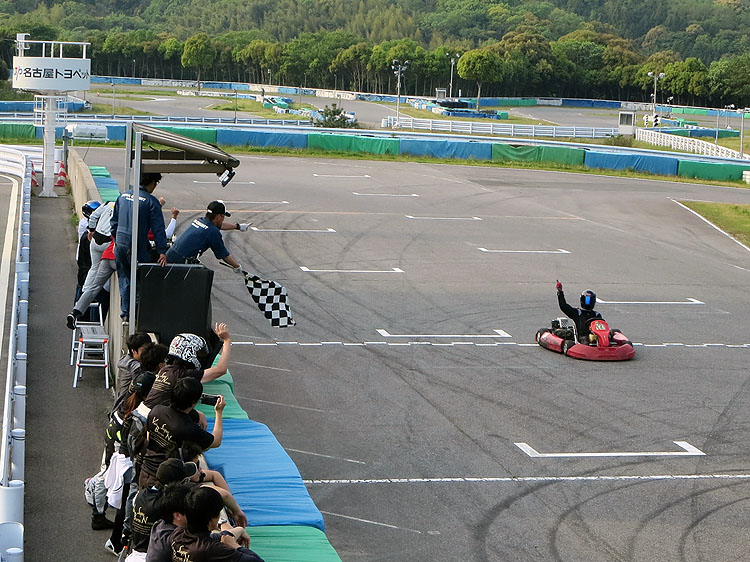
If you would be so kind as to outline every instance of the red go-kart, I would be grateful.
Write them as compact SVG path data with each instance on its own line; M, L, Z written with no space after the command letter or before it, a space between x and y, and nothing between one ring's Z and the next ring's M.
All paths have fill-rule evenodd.
M539 345L547 349L578 359L597 361L617 361L628 360L634 357L635 350L631 342L618 330L610 328L607 322L602 319L592 319L589 324L589 334L587 343L579 341L574 322L567 318L558 318L552 321L552 327L538 330L535 339Z

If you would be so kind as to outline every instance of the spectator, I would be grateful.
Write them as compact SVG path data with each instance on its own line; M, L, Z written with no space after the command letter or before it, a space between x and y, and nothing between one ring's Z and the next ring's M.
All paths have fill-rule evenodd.
M159 465L167 459L172 449L182 446L184 441L193 441L203 450L220 446L223 433L223 410L225 406L224 398L220 396L215 406L215 420L213 429L210 434L188 415L202 398L203 386L196 378L185 377L176 381L172 389L170 406L158 405L150 410L147 420L148 442L143 459L139 481L139 487L144 488L154 483Z
M170 508L165 502L167 498L164 497L165 489L171 484L181 484L197 472L197 466L193 463L183 463L177 459L169 459L159 465L154 484L139 491L133 502L133 524L129 555L126 560L130 562L145 561L149 545L152 528L156 521L165 518L164 507Z
M118 370L116 385L116 395L119 396L123 391L127 390L132 379L141 372L140 356L147 344L151 343L150 337L145 332L137 332L127 337L126 342L128 353L120 358L117 364Z
M76 261L78 268L77 284L75 298L76 301L80 297L89 271L91 267L90 242L87 233L88 220L90 216L100 205L100 202L91 200L83 205L81 211L82 216L79 222L77 238L78 242L76 250Z
M147 549L146 562L172 562L171 541L171 536L176 527L186 527L185 506L185 498L192 488L189 484L176 483L166 486L162 498L161 510L163 519L158 520L152 527Z
M223 343L219 359L216 365L204 370L201 363L208 356L208 348L204 339L194 334L178 334L171 342L167 359L167 365L157 374L157 379L151 392L144 402L145 406L151 408L159 404L168 405L173 385L178 380L185 377L195 378L204 384L225 374L228 366L231 347L231 337L225 323L216 323L214 330Z
M213 470L200 468L200 462L202 454L202 450L195 444L190 442L186 442L176 451L175 456L184 462L193 462L199 467L197 472L191 479L192 482L211 487L217 490L220 494L228 511L228 514L237 525L244 528L248 525L247 517L235 500L225 479L220 472Z
M245 562L263 562L256 553L249 549L250 543L249 537L244 529L240 527L220 530L218 523L223 505L221 497L214 489L203 487L195 487L188 495L185 502L186 527L178 527L173 531L171 541L173 560ZM218 530L220 531L218 538L210 533Z
M144 373L148 372L154 375L160 371L164 366L168 351L167 347L161 344L155 343L149 341L146 345L141 347L138 353L138 357L140 365L140 372ZM128 398L130 391L120 393L115 399L113 411L119 410L126 399ZM138 334L134 334L128 338L133 337Z
M205 216L194 220L190 225L177 239L167 253L167 262L172 263L196 263L198 258L210 247L216 258L223 261L241 274L243 268L232 256L224 244L220 230L233 230L248 231L250 223L227 223L224 218L232 215L227 211L223 201L212 201L208 206Z
M138 246L135 257L137 261L144 263L148 262L150 258L150 247L148 237L149 229L153 232L156 249L159 255L158 262L162 266L166 265L166 257L167 245L164 222L160 203L152 194L162 177L160 173L144 173L141 178L138 198L139 202ZM115 257L121 296L121 318L127 321L129 316L129 302L130 274L132 251L131 247L132 225L132 213L133 189L119 196L116 202L111 221L111 231L115 241Z

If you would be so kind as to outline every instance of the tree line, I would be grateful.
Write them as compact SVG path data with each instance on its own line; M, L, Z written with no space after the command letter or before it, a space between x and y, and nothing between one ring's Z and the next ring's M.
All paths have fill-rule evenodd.
M454 95L460 91L463 96L529 96L574 97L650 101L654 86L653 76L664 75L657 84L658 102L670 101L675 104L721 106L732 103L741 108L750 104L750 53L728 56L707 65L696 57L681 58L674 50L662 50L645 57L632 41L612 33L610 28L588 23L551 41L531 22L505 34L499 41L489 41L477 49L466 42L451 42L430 49L413 39L393 39L375 43L341 30L305 32L285 42L258 38L254 32L229 32L213 37L201 32L182 40L173 35L148 30L93 32L86 36L94 74L137 77L232 81L394 94L397 82L391 67L393 60L411 61L403 76L402 93L409 95L434 95L436 88L448 86L454 60ZM16 30L0 28L0 58L10 61ZM53 26L38 24L31 31L33 39L54 39L59 34Z

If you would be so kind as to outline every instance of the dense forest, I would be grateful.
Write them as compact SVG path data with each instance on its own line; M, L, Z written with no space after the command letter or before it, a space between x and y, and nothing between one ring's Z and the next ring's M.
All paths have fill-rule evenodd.
M652 76L664 73L658 88L660 102L671 96L674 103L750 106L750 0L547 0L67 0L57 3L34 0L0 0L0 66L11 61L15 32L31 32L31 38L90 42L94 74L254 82L386 92L396 90L391 61L395 59L411 61L404 78L404 91L410 94L434 94L434 88L448 86L452 62L456 63L454 91L469 95L518 95L598 97L614 99L649 100L654 84Z

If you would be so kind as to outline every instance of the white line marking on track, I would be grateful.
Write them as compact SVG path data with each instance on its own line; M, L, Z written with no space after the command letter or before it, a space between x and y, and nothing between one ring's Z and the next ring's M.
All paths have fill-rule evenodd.
M398 335L390 334L386 329L379 329L375 330L383 337L402 338L408 337L417 338L498 338L496 337L508 338L513 337L503 330L493 330L496 334L486 335L488 334L480 335L473 334L455 335L432 334L424 335L411 334L405 335ZM466 342L470 344L472 342Z
M294 372L291 370L282 368L256 364L248 363L244 362L232 361L233 364L235 364L260 368L279 371L286 372Z
M526 443L520 442L514 444L531 458L579 458L602 457L635 457L698 456L705 456L705 453L685 441L672 441L679 447L684 450L677 452L661 451L663 452L609 452L587 453L574 453L570 452L560 453L540 453Z
M651 305L704 305L705 303L694 298L688 298L684 301L609 301L598 298L596 302L603 304L635 304L640 305L644 304Z
M349 270L327 269L311 269L305 266L300 266L300 269L305 272L333 273L404 273L404 271L399 268L395 267L389 270Z
M400 527L393 525L355 517L320 510L322 514L343 518L360 522L384 527L393 529L406 531L418 534L422 534L422 532L417 530L406 528Z
M300 342L288 341L271 343L247 341L233 341L231 345L260 347L291 346L320 346L336 344L346 347L353 346L360 347L378 345L395 345L391 342L381 341L349 342ZM468 345L478 347L490 347L511 346L543 349L536 343L503 342L495 341L491 343L469 342L454 342L442 343L426 341L412 341L397 344L401 346L415 346L452 347L456 345ZM750 348L750 343L703 343L693 344L676 342L651 344L639 342L633 342L633 346L652 348L684 347L689 348L712 348L745 349ZM421 336L415 335L406 336L389 334L389 337L420 337L429 338L464 337L459 335L425 335ZM466 337L475 338L496 338L504 336L478 335L464 336Z
M367 174L363 175L335 175L321 174L313 173L314 178L315 177L334 178L371 178L371 176Z
M750 480L750 474L744 473L736 474L677 474L643 475L583 476L518 476L496 477L450 477L428 478L393 478L371 479L331 479L303 480L305 485L336 485L367 484L407 484L480 483L515 483L538 482L595 482L618 481L635 481L724 480Z
M520 253L525 254L570 254L570 251L563 249L559 248L555 250L515 250L493 249L487 249L479 246L478 250L489 253L505 253L516 254Z
M681 207L697 217L719 232L724 235L749 252L750 252L750 247L744 244L731 235L720 228L707 219L680 202L672 198L668 198L672 201Z
M732 266L734 267L741 270L748 272L750 272L750 269L748 269L735 265Z
M250 227L252 231L259 232L292 232L315 233L334 233L337 231L333 228L319 229L265 229L254 227Z
M279 201L252 201L230 200L224 200L225 203L246 204L282 204L287 205L291 203L287 200Z
M237 395L236 398L273 405L289 408L322 413L331 413L330 411L308 407L298 406L289 404L281 403L270 401L254 398L241 396Z
M471 217L431 217L419 216L405 215L406 218L412 220L441 220L464 221L482 221L483 219L475 216Z
M372 197L376 196L387 197L419 197L419 195L414 193L410 194L399 194L377 193L366 193L352 192L353 195L358 196L367 196Z
M302 450L285 447L286 450L289 451L296 452L304 454L337 460L341 460L346 462L360 464L365 465L366 463L362 461L340 457L311 452Z

